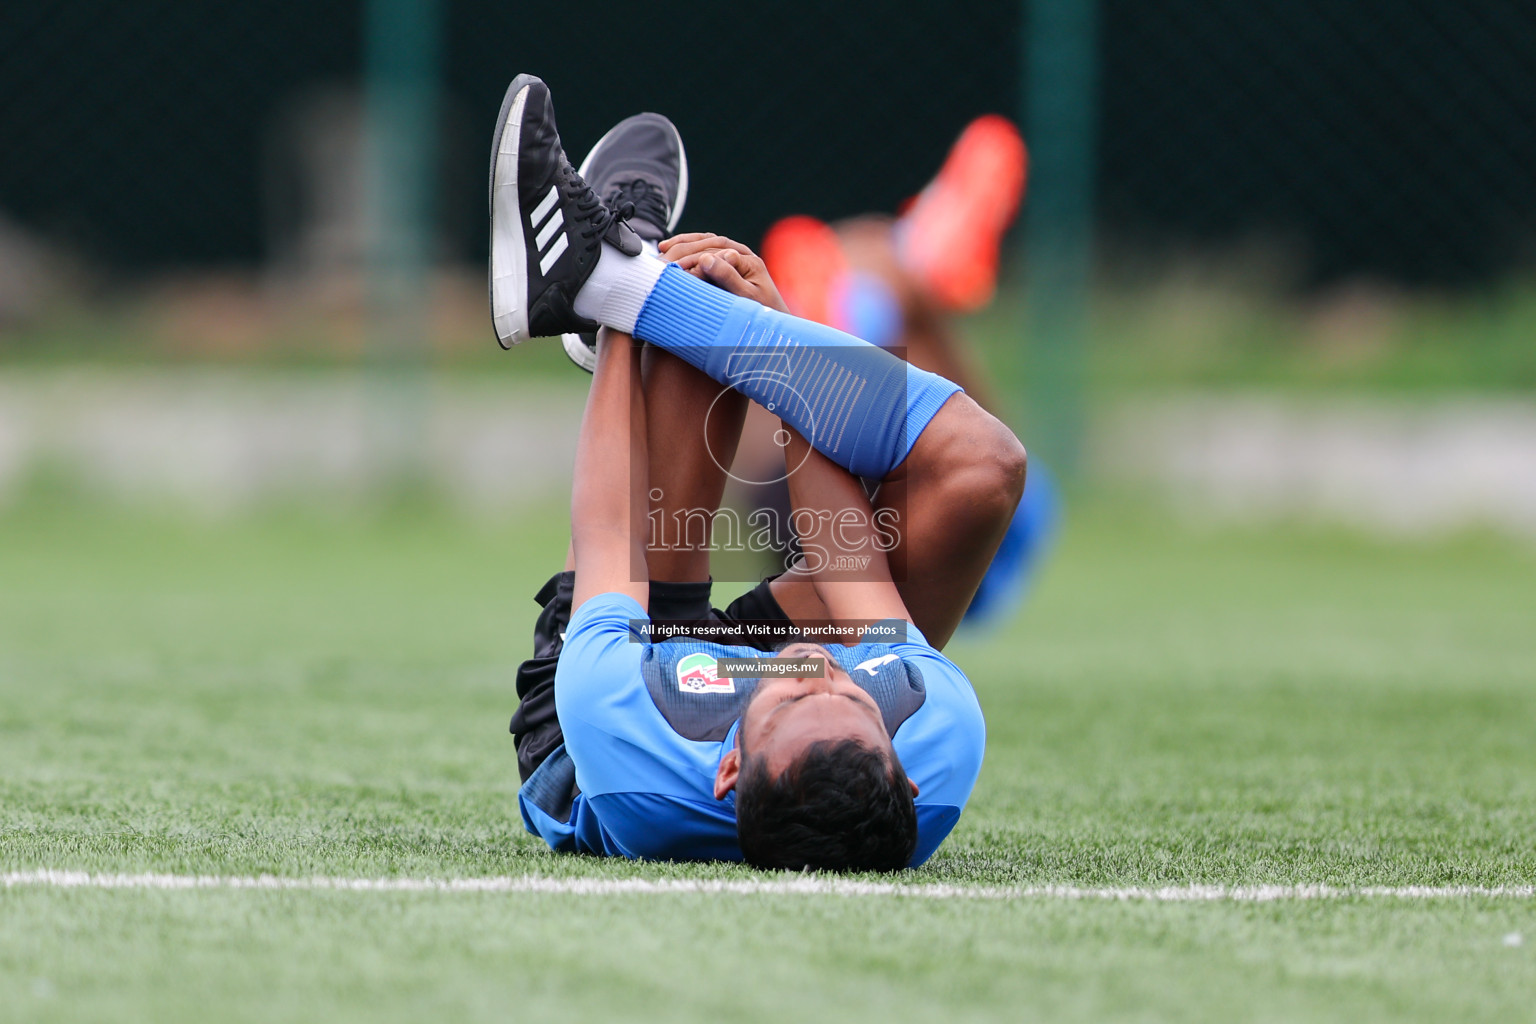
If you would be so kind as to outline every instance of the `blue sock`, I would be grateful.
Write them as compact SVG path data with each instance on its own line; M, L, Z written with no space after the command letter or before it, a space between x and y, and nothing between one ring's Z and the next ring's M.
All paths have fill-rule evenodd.
M946 379L908 364L889 352L833 328L771 310L754 301L733 296L669 264L644 302L632 334L675 354L722 384L735 388L788 422L824 455L856 475L880 480L902 462L943 403L961 388Z

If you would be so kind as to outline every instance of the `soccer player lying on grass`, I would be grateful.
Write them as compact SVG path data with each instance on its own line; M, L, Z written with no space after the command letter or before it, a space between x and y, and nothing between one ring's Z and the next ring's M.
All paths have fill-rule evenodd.
M667 247L672 268L642 252L629 204L610 211L570 166L560 147L545 85L522 75L510 87L498 126L491 181L493 315L502 344L607 325L578 446L569 566L541 591L535 655L518 673L522 705L515 718L525 823L555 848L650 858L745 860L769 868L892 869L923 862L954 826L974 784L982 755L983 725L969 682L937 649L952 633L1011 516L1023 486L1024 452L1010 432L952 385L845 334L788 316L760 261L741 245L711 236L686 236ZM761 584L720 613L709 612L708 549L647 551L650 512L717 508L725 476L711 453L733 451L747 395L784 409L796 504L814 512L863 512L834 539L866 560L852 577L830 558ZM802 674L730 680L711 670L723 656L767 656L767 652L686 641L638 643L632 623L651 618L787 621L806 627L896 619L911 623L904 643L789 647L780 656L817 658ZM852 471L881 482L875 510L903 512L889 553ZM646 368L628 334L653 343Z

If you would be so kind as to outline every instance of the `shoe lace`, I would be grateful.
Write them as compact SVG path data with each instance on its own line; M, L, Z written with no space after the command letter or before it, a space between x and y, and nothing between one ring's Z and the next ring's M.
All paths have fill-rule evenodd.
M575 199L576 212L586 226L581 229L580 234L589 250L597 246L615 223L628 220L635 215L636 210L633 202L613 203L604 203L589 186L581 189Z
M626 204L630 205L638 216L659 228L665 230L669 216L666 197L662 190L643 178L637 178L629 181L614 183L607 192L606 201L610 207L617 208Z

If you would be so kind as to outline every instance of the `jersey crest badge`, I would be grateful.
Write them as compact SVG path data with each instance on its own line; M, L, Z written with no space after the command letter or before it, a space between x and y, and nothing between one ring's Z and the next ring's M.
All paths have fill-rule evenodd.
M716 658L706 653L696 652L680 659L675 665L679 691L693 693L718 693L731 694L735 692L733 679L718 677Z

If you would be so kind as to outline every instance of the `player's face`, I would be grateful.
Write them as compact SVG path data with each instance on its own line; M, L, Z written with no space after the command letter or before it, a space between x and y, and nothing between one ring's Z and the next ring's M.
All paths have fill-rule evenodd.
M885 749L890 743L878 706L870 695L856 684L821 645L800 643L787 646L777 656L785 658L820 658L826 660L826 673L820 677L762 679L741 720L741 745L768 758L768 769L775 774L784 771L809 745L826 740L854 739L874 749Z

